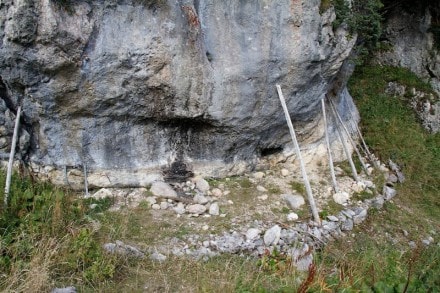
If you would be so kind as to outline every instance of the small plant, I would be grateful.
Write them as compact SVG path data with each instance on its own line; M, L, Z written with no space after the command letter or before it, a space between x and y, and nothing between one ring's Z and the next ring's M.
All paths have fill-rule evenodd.
M292 261L291 257L284 253L281 253L275 249L271 253L267 248L265 252L258 261L257 264L260 268L267 272L278 274L284 274L292 269Z
M293 181L289 182L289 184L291 186L292 190L294 190L298 192L299 194L304 195L306 194L306 190L305 189L304 184L296 181Z

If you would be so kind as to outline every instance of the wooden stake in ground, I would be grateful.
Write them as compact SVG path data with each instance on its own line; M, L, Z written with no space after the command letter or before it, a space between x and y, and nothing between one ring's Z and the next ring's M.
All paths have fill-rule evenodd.
M85 195L85 197L89 197L88 187L87 170L87 165L85 164L83 165L84 179Z
M350 165L352 171L353 177L356 182L359 182L359 179L358 174L353 161L350 153L349 153L347 144L343 136L343 134L337 122L335 120L336 129L339 137L342 143L343 148ZM336 114L332 115L335 116L335 115Z
M297 155L300 162L301 171L305 186L308 197L308 199L311 209L314 221L320 224L321 222L319 216L313 196L311 188L306 172L304 163L301 154L299 146L297 141L295 132L290 117L280 85L276 85L277 90L278 94L285 116L290 132L294 146L296 150Z
M328 134L328 130L325 105L324 97L321 101L324 124L325 137L327 149L329 160L329 164L331 175L333 186L335 193L338 193L339 191L334 170L333 160L331 150L329 138Z
M340 124L347 135L347 137L349 140L353 148L358 156L360 162L366 174L368 174L368 171L366 166L363 161L362 157L356 145L356 144L351 137L351 135L344 123L336 108L331 99L329 99L331 107L333 111L337 118L337 119L340 123Z
M4 203L5 209L8 205L11 180L13 163L17 141L18 134L19 130L19 122L21 114L21 106L18 106L16 115L16 119L15 124L12 140L11 148L9 158L5 188Z

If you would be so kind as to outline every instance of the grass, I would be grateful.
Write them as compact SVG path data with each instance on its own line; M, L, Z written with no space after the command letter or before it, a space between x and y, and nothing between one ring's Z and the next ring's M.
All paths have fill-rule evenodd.
M428 134L421 126L415 115L404 99L387 96L384 92L388 82L392 81L427 92L432 92L428 85L409 72L401 68L383 67L362 67L357 70L351 80L349 86L361 115L362 130L369 146L385 162L390 158L401 166L407 180L398 187L398 196L391 202L386 204L383 211L371 212L367 221L353 231L354 236L338 240L325 247L319 255L318 277L312 288L318 292L329 290L336 292L403 292L407 285L407 292L434 292L440 290L440 248L434 244L428 247L419 242L430 235L436 237L431 231L440 231L440 134ZM414 241L417 245L416 249L409 249L408 241ZM402 230L407 231L408 236L403 235Z

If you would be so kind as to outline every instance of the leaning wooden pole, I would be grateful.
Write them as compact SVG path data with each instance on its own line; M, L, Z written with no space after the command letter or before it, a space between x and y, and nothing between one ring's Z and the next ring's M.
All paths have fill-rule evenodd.
M345 153L350 165L352 171L353 177L356 182L359 182L359 179L357 171L353 161L350 153L348 150L347 142L345 140L342 132L337 122L335 122L337 132L340 139ZM336 114L332 115L335 116L335 115Z
M358 148L357 148L356 144L351 137L351 135L344 123L335 106L331 100L329 99L331 107L336 116L347 136L347 137L356 153L363 168L366 174L368 174L368 171L366 166L363 160Z
M324 98L322 99L321 100L322 109L324 124L324 128L326 144L329 160L329 164L330 170L333 186L335 193L338 193L339 191L338 185L336 179L334 168L333 160L331 150L328 132L325 104Z
M305 186L308 197L308 199L311 209L314 221L320 224L321 223L315 202L307 175L304 163L301 154L294 129L290 117L280 85L277 84L276 86L281 104L284 111L285 116L290 132L292 139L300 164L301 171Z
M11 147L8 164L6 181L5 186L4 204L5 208L8 206L9 198L10 187L12 174L13 161L14 159L17 140L19 129L19 124L21 113L21 106L18 106L17 110L16 117L15 125L13 134Z

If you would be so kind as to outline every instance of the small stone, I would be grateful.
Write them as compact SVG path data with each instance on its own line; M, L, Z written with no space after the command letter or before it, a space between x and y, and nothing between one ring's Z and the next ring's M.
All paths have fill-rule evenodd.
M393 174L389 174L387 180L389 182L393 183L397 183L398 181L398 180L397 176Z
M251 241L252 241L258 238L261 231L259 229L255 228L251 228L247 230L246 235L246 240Z
M111 197L115 196L114 195L112 191L112 190L106 188L102 188L100 189L92 195L93 198L100 199Z
M410 241L409 243L408 241L408 245L411 246L409 247L413 249L417 247L416 243L414 241Z
M231 205L235 203L231 200L226 201L229 203L227 204L231 204Z
M385 185L383 188L383 192L384 198L385 200L389 200L393 198L396 194L397 193L396 190L390 187Z
M285 201L290 208L294 210L298 209L303 205L305 204L305 201L303 197L299 195L285 194L281 195L281 196Z
M209 229L209 226L208 225L204 225L203 227L202 225L202 230L205 231Z
M255 172L253 175L254 178L260 180L258 179L262 179L265 175L265 173L263 172Z
M219 215L221 218L227 217L225 216L227 215L223 213Z
M149 203L150 207L151 206L156 203L156 198L152 196L148 196L150 197L146 197L145 200L145 201Z
M408 231L404 230L402 230L403 235L406 237L408 237L409 234Z
M360 182L355 182L352 187L353 191L357 193L359 193L365 190L366 186L367 185L363 182L359 181Z
M208 203L208 199L204 196L200 194L196 194L193 199L194 202L198 204L204 204Z
M160 262L164 262L167 258L166 256L160 253L156 252L155 252L150 255L150 259L152 259L154 261Z
M218 216L219 214L219 207L218 203L215 202L211 204L209 208L209 214L214 216Z
M354 224L359 224L365 220L367 216L367 211L366 209L362 209L360 213L354 216L353 219Z
M287 221L293 221L298 220L299 217L296 213L292 212L288 214L287 217Z
M338 222L339 220L336 216L330 215L328 216L327 217L327 218L329 221Z
M167 209L169 205L168 202L164 201L160 203L160 209L162 210L166 210Z
M341 225L341 230L344 231L351 231L353 228L354 224L352 219L348 219L344 221Z
M375 198L372 202L372 207L377 209L381 209L383 206L385 201L383 197L384 196L379 196Z
M71 286L70 287L60 288L56 288L51 291L51 293L76 293L77 291L75 287Z
M158 204L153 204L152 207L152 209L156 210L160 210L161 208L162 207Z
M168 184L164 182L160 181L156 181L155 183L154 181L150 189L150 191L154 196L170 198L177 198L177 194L175 190Z
M288 176L290 172L289 171L289 170L283 168L282 170L281 168L281 175L284 177Z
M95 203L93 205L92 203L89 207L90 209L94 209L99 205Z
M208 182L203 178L201 177L197 177L195 180L195 185L198 190L205 193L209 191L210 187Z
M175 212L179 215L184 214L186 210L185 211L185 207L183 203L181 202L179 202L174 209Z
M281 228L277 225L274 226L266 231L264 235L264 244L267 246L272 245L276 245L278 242L280 238L281 232Z
M346 192L338 192L333 195L333 200L337 203L342 205L347 203L350 197L348 193Z
M221 197L223 194L222 190L218 188L213 188L211 192L212 196L219 197Z
M259 185L256 187L257 191L262 192L267 192L267 189L264 187L260 185Z
M268 195L267 194L263 194L263 195L256 197L259 199L257 200L262 200L263 201L268 199Z
M191 204L193 205L188 205L186 208L187 212L193 214L198 215L202 214L206 211L206 207L204 205L198 204Z

